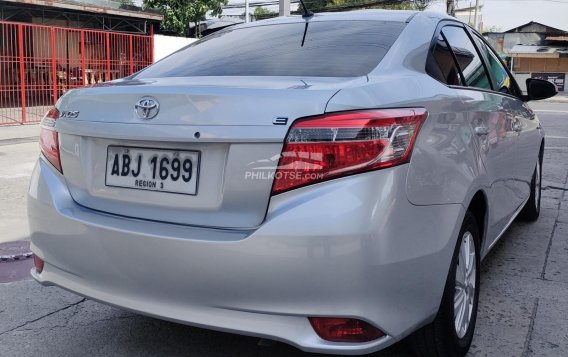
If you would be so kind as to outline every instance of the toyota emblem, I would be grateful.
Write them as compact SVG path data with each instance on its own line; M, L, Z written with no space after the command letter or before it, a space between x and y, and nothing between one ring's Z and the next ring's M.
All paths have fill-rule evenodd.
M141 119L152 119L158 114L159 110L159 104L157 100L153 98L149 97L144 97L139 100L135 105L135 109L137 116Z

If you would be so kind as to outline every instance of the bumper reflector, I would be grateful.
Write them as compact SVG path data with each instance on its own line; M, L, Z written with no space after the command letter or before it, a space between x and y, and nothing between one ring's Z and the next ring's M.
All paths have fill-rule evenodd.
M348 318L336 318L310 317L309 320L312 326L319 337L327 341L336 342L340 342L357 343L373 341L381 337L385 336L385 333L366 322L361 320Z
M35 254L33 255L34 263L35 267L38 274L39 274L43 271L44 265L44 261L36 255Z

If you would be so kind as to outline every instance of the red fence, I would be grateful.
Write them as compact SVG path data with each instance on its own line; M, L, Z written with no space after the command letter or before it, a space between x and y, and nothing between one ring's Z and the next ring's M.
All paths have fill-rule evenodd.
M61 95L70 89L103 82L127 76L153 63L153 36L65 28L6 22L0 22L0 124L18 124L39 122L49 107L53 105Z

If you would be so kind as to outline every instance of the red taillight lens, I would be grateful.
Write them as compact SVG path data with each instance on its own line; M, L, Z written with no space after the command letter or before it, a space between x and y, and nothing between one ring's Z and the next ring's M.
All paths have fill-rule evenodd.
M420 127L427 114L424 109L385 109L381 110L358 111L332 114L296 121L288 133L275 176L272 194L277 194L295 188L347 175L389 167L408 162Z
M44 117L41 122L40 139L39 139L41 151L46 158L58 171L62 172L60 157L58 133L55 129L56 120L60 117L60 113L55 107L50 109L48 113Z
M44 261L36 255L34 254L33 256L35 268L37 272L37 273L41 273L43 271L44 265Z
M346 318L332 318L310 317L309 320L313 328L319 337L327 341L338 342L359 343L372 341L381 337L385 336L384 332L364 321L356 319Z

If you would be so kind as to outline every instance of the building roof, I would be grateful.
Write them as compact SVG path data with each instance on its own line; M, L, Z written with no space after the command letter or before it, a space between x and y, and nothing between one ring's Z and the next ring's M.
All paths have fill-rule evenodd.
M535 33L558 34L563 34L567 33L566 31L539 23L539 22L532 21L526 24L516 27L504 32L505 33L517 33L521 32L530 33Z
M511 53L522 53L527 54L532 53L536 54L539 53L541 54L552 53L556 52L556 48L547 46L531 45L516 45L511 49Z
M63 9L91 13L104 14L157 21L163 21L163 15L151 12L144 11L140 8L133 6L121 6L120 2L105 0L3 0L1 1L17 4L33 5L47 7L57 9Z
M512 56L519 57L543 57L556 58L561 57L568 56L568 47L543 46L537 45L515 45L510 52Z

